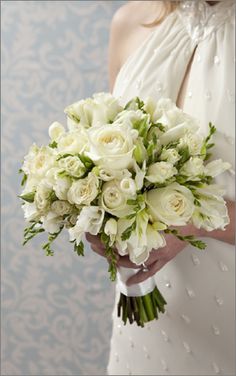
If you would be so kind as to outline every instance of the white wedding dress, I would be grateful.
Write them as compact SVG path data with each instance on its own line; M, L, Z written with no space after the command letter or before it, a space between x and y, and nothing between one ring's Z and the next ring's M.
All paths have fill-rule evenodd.
M117 317L116 304L113 313L113 328L108 374L113 375L212 375L216 374L235 375L234 358L235 349L234 338L235 334L234 319L234 258L235 250L233 246L220 241L205 238L207 249L203 251L188 246L155 275L157 285L167 301L167 312L143 328L128 324L124 326L122 321ZM176 101L189 62L195 49L183 107L184 111L200 119L203 132L207 133L209 120L217 126L216 142L214 158L220 158L234 165L234 18L234 1L222 1L213 6L208 5L204 0L199 1L182 1L176 10L165 19L130 57L119 72L114 89L114 95L124 103L134 96L146 97L151 96L155 98L168 97ZM232 171L224 173L219 182L226 188L226 197L234 200L234 176Z

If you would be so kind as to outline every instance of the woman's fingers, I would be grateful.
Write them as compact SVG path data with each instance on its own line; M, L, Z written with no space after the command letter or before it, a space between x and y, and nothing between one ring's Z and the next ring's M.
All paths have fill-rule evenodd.
M166 260L162 259L164 260L158 260L149 266L148 271L145 271L141 270L131 277L126 281L126 285L129 286L133 284L140 283L144 281L154 275L158 271L166 264Z
M119 261L117 263L118 268L120 266L124 267L137 269L141 267L131 262L128 256L121 256L119 259Z

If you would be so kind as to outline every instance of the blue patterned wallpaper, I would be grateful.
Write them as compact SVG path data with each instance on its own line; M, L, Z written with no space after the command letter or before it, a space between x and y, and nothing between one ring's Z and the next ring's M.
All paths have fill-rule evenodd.
M65 123L64 107L76 100L89 96L96 91L108 91L107 68L107 52L110 21L116 9L124 2L120 1L1 1L2 11L2 288L2 375L105 375L109 352L109 343L111 332L111 315L114 297L114 285L109 281L106 261L93 253L87 246L85 258L78 258L69 247L67 237L61 237L57 242L55 256L51 258L45 257L40 245L45 241L44 235L25 247L21 245L24 225L23 216L17 195L20 191L20 177L17 172L21 164L22 159L32 142L45 143L48 139L47 130L52 121L57 120Z

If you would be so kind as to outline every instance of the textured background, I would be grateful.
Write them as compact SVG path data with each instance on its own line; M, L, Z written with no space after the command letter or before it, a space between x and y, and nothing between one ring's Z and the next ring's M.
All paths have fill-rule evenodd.
M94 92L108 90L107 73L107 51L110 21L114 12L123 2L119 1L2 1L2 184L2 284L3 288L2 303L2 375L81 375L104 374L108 358L114 288L108 280L107 263L87 248L86 257L82 259L75 255L68 245L67 238L61 237L56 245L57 252L53 258L46 258L40 248L45 239L43 236L25 247L21 246L24 223L19 201L16 196L20 191L20 178L17 173L24 155L34 140L39 144L48 142L47 130L52 121L57 120L65 123L64 107L76 100L90 95Z

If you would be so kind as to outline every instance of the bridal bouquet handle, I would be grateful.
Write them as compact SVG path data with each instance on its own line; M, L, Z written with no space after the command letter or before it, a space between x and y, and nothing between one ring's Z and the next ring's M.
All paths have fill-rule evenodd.
M25 220L29 223L24 232L24 245L36 235L46 232L49 237L43 247L47 256L53 256L52 244L62 231L68 231L69 241L78 255L84 255L84 233L99 236L105 248L105 254L109 261L109 271L111 280L116 280L120 295L118 306L118 314L126 325L127 320L140 326L144 326L146 322L157 319L160 312L164 312L167 303L156 285L153 277L135 286L126 286L126 281L138 269L117 268L115 248L120 256L127 255L131 262L141 267L147 260L152 249L162 248L166 245L165 236L169 233L199 249L205 249L205 244L191 235L183 236L177 228L190 224L208 231L225 228L229 221L223 190L214 181L216 176L223 173L230 168L230 164L219 159L214 161L210 155L215 146L212 138L217 129L209 122L209 132L205 135L201 134L198 120L183 112L169 98L162 98L157 101L151 98L132 98L125 106L121 105L118 99L107 93L96 93L93 97L81 100L66 107L67 129L61 124L55 121L49 128L50 139L47 145L40 146L33 144L25 157L20 171L23 175L21 198Z

